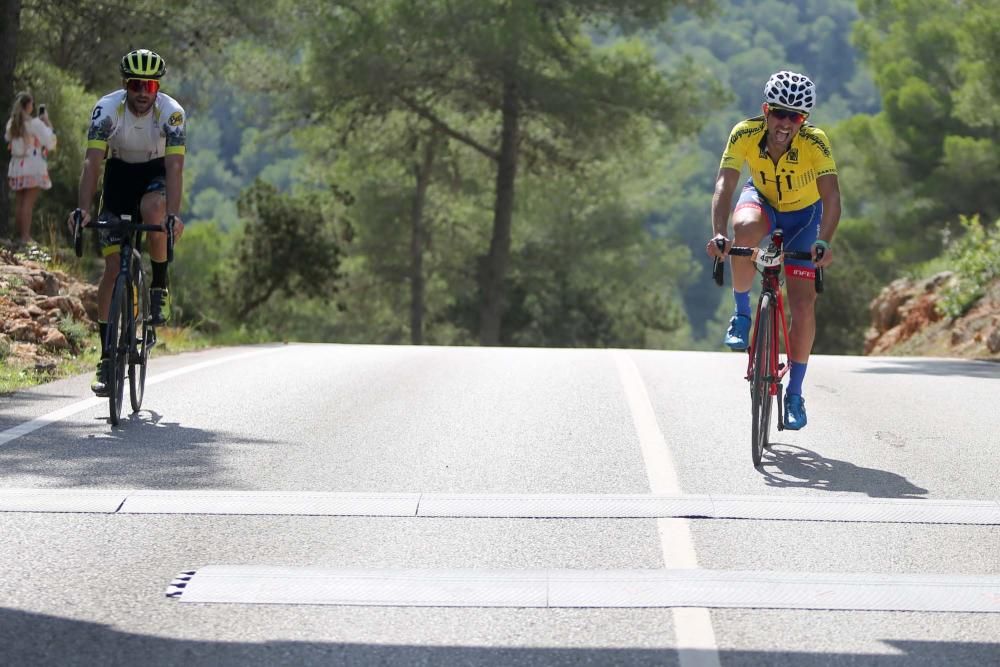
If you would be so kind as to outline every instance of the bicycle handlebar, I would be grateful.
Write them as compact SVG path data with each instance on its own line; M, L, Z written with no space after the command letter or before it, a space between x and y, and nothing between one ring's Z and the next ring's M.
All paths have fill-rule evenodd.
M728 255L754 257L764 250L754 247L731 246ZM722 286L724 273L724 258L715 258L713 265L713 278L717 285ZM812 253L803 251L782 251L783 258L806 260L812 261ZM817 293L822 293L824 289L823 269L817 266L814 284ZM826 251L821 245L817 250L817 259L821 259ZM725 241L717 238L716 245L720 250L724 250Z
M137 231L158 232L167 232L167 249L168 253L167 262L173 262L173 228L175 220L173 215L169 215L165 224L151 224L132 222L131 219L126 220L116 216L106 220L97 219L91 222L88 227L113 231L133 232ZM74 249L77 257L82 257L83 244L81 231L82 227L83 213L79 208L73 211L74 227Z

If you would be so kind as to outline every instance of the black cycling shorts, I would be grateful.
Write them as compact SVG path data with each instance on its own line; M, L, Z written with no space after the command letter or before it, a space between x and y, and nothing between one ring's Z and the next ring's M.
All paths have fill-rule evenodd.
M106 160L100 214L111 213L118 215L131 215L133 221L139 221L141 199L147 192L161 192L165 194L166 185L165 176L165 159L161 157L144 163L128 163L114 158ZM105 256L116 253L121 240L120 233L103 231L99 233L102 252Z

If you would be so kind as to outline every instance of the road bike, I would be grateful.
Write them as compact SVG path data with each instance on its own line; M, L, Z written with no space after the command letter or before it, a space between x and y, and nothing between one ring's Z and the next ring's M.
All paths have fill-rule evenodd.
M772 397L777 401L777 430L784 430L784 419L781 381L790 368L787 362L789 346L788 328L782 294L782 267L785 259L813 260L810 252L783 250L783 232L777 228L772 234L767 248L732 246L728 255L750 257L762 279L753 331L748 351L749 358L745 379L750 381L752 417L752 459L755 467L760 467L764 448L769 448L769 438ZM724 261L716 257L713 267L713 277L717 285L723 285ZM814 281L816 292L821 293L824 288L822 268L817 268ZM780 360L779 337L784 339L785 362ZM817 260L824 254L824 248L818 247ZM724 240L716 240L720 250L724 249Z
M150 350L156 343L156 332L151 320L150 307L150 293L142 263L141 250L141 233L145 231L167 231L168 263L173 260L173 216L168 216L166 226L132 222L132 216L105 213L87 227L97 230L120 233L120 264L113 288L102 360L102 375L107 381L110 423L114 426L119 425L124 397L124 383L127 366L130 391L130 401L133 412L138 412L143 401L146 371ZM82 214L78 209L74 214L74 249L78 258L83 255Z

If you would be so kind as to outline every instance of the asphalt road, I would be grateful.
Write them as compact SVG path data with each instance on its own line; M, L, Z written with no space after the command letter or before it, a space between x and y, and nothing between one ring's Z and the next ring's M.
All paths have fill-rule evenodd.
M217 349L152 360L145 409L113 430L106 421L106 403L92 399L84 376L0 398L0 510L0 648L4 665L275 665L440 664L483 665L1000 665L1000 614L714 607L700 620L676 609L638 607L544 608L461 606L203 603L167 598L166 587L180 573L210 566L275 566L295 572L323 569L531 572L541 570L618 571L676 568L869 575L873 584L891 575L1000 576L1000 526L750 519L552 518L220 514L185 509L184 494L167 495L165 512L85 511L76 491L242 492L272 501L275 492L347 493L382 498L394 494L468 494L472 500L510 494L621 496L671 493L752 496L764 499L828 498L996 501L1000 496L997 467L1000 456L1000 366L979 361L813 356L805 386L810 425L802 431L774 433L775 447L758 471L749 462L750 415L744 355L685 352L303 345ZM11 504L19 492L48 489L66 496L68 505L57 511L24 511Z

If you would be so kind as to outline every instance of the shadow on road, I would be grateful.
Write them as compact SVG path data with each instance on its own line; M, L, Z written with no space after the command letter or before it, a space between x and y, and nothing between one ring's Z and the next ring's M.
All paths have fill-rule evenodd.
M226 434L186 426L165 420L160 413L145 410L123 417L119 427L112 429L104 416L93 419L93 425L68 422L56 422L12 441L0 448L0 484L26 485L16 481L28 477L32 487L63 488L135 488L158 489L181 488L229 488L228 469L221 444L229 439ZM271 445L276 441L239 437L240 445Z
M928 490L915 485L902 476L892 472L859 466L849 462L824 457L816 452L800 447L774 442L771 451L764 456L761 469L767 484L774 487L819 489L828 491L862 493L874 498L921 498L927 494Z
M560 648L449 646L431 646L304 641L276 641L254 642L189 640L124 632L108 625L0 608L0 636L6 664L39 666L75 664L84 665L170 665L253 666L294 665L298 666L417 665L503 666L580 665L658 666L679 664L674 649L606 648ZM780 652L721 650L719 654L723 665L756 664L774 666L817 667L832 665L861 664L879 667L928 667L994 664L1000 652L1000 644L951 641L943 642L896 640L882 640L895 650L888 654ZM421 617L414 612L414 623Z
M868 374L906 374L940 376L960 376L990 379L1000 379L1000 363L989 360L962 360L904 358L894 359L881 358L869 360L876 365L857 370L854 372Z

